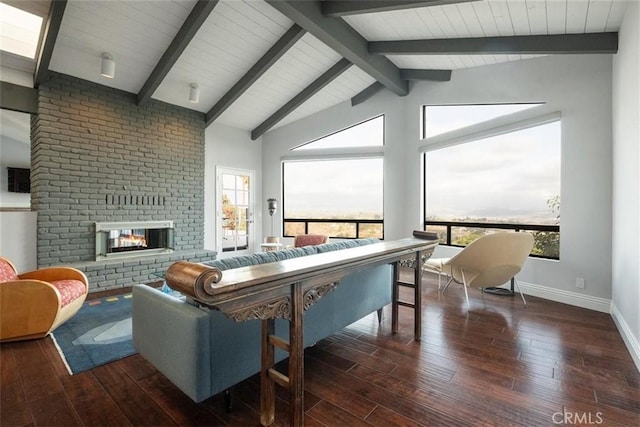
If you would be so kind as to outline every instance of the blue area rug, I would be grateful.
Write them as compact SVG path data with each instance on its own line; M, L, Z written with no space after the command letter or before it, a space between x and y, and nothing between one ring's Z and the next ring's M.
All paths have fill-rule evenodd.
M126 357L135 353L133 346L131 332L131 294L127 294L100 299L85 302L77 314L54 331L52 337L70 373L75 374Z

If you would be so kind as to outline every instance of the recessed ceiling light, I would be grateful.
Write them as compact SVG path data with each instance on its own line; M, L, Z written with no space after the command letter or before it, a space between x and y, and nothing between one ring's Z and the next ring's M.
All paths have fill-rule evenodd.
M189 100L189 102L194 103L198 103L200 94L199 87L197 83L190 83Z
M101 64L101 75L108 78L115 78L115 69L116 65L112 55L104 51L101 56L102 59Z

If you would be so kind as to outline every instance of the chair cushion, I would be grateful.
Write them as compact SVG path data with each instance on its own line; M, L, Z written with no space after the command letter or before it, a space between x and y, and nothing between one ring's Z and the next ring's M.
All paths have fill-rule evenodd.
M16 272L10 264L4 260L0 258L0 283L3 282L15 280L18 280L18 276Z
M63 307L75 300L84 294L86 290L84 283L79 280L62 280L51 282L52 285L56 287L59 291L61 295L61 306Z
M302 247L310 245L318 245L322 244L326 242L326 236L322 235L316 235L309 234L305 235L299 235L295 237L295 243L294 241L296 247Z

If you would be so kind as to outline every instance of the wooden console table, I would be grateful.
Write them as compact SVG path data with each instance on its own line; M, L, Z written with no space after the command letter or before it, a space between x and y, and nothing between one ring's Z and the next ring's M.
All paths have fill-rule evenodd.
M378 265L393 264L392 331L397 334L398 326L399 305L414 308L414 333L416 340L420 340L422 317L421 301L422 287L422 267L424 259L431 255L439 241L413 238L408 238L280 261L228 270L223 273L216 269L197 264L182 261L174 263L166 272L167 283L174 289L186 294L200 303L216 309L235 321L262 320L261 416L261 424L265 426L274 423L275 409L275 383L289 389L290 419L292 426L303 426L304 406L303 402L304 380L303 312L338 286L341 279L353 272ZM414 257L414 280L412 284L399 282L399 261ZM289 367L288 376L275 370L275 346L289 352ZM274 335L276 318L289 319L289 343ZM413 303L400 301L399 286L410 286L415 290Z

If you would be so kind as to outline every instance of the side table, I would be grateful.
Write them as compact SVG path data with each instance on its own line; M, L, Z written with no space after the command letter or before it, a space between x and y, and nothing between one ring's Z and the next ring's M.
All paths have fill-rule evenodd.
M283 243L261 243L260 245L262 250L265 252L269 252L276 251L283 247Z

